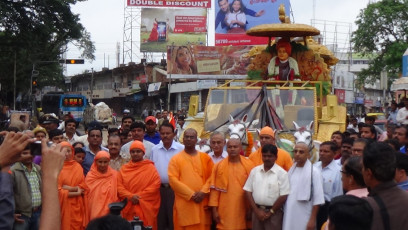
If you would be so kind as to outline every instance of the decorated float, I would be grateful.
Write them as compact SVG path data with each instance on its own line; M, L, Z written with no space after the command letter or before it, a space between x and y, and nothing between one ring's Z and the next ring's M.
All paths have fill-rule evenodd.
M232 135L232 128L238 124L242 124L240 137L245 144L247 149L244 154L247 155L256 145L256 130L265 126L269 126L276 130L277 145L291 152L295 142L300 140L310 142L310 148L330 139L331 133L338 130L345 131L346 123L346 108L338 105L336 96L331 94L331 67L337 63L338 59L324 46L318 43L313 37L319 35L320 31L311 26L302 24L291 24L282 5L279 10L281 24L266 24L253 27L246 32L249 36L260 36L269 38L268 44L264 46L256 46L242 56L243 59L250 59L250 63L247 69L247 80L231 80L222 85L210 89L204 113L189 119L186 124L187 127L195 128L202 138L208 138L211 132L218 130ZM313 160L317 160L316 152Z

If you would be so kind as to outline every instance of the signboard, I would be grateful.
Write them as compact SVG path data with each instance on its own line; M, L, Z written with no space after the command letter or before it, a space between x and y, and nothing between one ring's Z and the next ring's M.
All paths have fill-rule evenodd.
M196 46L169 46L167 52L167 67L168 75L171 74L171 78L215 79L219 78L224 79L246 79L247 73L247 67L250 63L250 59L248 53L253 46L226 46L222 47Z
M206 45L207 23L207 14L206 9L184 9L152 8L141 8L141 37L140 52L166 52L166 50L168 45L174 45L178 46L190 44L202 45Z
M255 26L263 24L280 23L279 19L278 10L280 4L285 4L286 15L290 15L290 0L273 0L269 1L261 0L223 0L219 1L216 1L215 6L215 46L240 45L247 45L268 44L268 38L264 37L258 37L248 36L245 34L247 30Z
M127 6L138 6L159 7L173 7L202 8L211 8L211 0L127 0Z
M402 76L404 77L408 77L408 48L403 55L402 60L403 63L402 64L403 71L402 72Z

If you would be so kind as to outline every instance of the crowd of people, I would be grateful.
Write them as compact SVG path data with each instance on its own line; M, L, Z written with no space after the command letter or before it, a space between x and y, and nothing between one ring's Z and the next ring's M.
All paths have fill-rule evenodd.
M123 117L119 128L108 129L108 137L104 141L102 128L96 121L86 126L86 135L80 135L77 130L78 124L74 119L67 117L61 129L59 119L49 114L43 117L39 127L21 132L10 127L8 131L2 132L3 142L0 146L0 229L103 229L101 226L110 226L104 229L131 229L130 221L138 216L144 225L160 230L199 229L283 229L287 230L306 229L408 229L408 215L403 212L408 203L408 157L405 150L408 145L408 126L402 121L389 119L386 132L380 134L371 117L365 117L365 123L357 123L353 117L345 132L334 131L329 140L320 144L318 162L310 162L310 146L302 142L294 144L293 155L276 146L274 130L268 126L262 127L257 137L260 146L246 158L240 139L228 139L220 132L213 132L209 139L211 153L197 152L198 134L195 129L184 129L184 115L177 116L177 123L168 118L167 111L163 111L160 118L146 115L143 120L136 120L129 114ZM118 217L110 215L109 204L126 199L127 203ZM42 154L33 156L34 141L42 141Z

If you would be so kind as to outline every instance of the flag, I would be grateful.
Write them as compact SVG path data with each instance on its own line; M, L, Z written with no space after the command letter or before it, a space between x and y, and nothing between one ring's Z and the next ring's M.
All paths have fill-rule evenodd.
M173 114L171 111L169 117L169 122L174 128L175 130L176 128L176 124L175 120L173 116Z

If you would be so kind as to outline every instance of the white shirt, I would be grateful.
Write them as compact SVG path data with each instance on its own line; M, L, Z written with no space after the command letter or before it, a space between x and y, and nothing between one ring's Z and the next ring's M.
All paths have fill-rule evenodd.
M289 194L290 190L288 175L286 171L275 163L271 169L265 172L263 164L256 167L252 169L243 189L246 191L251 192L254 200L256 204L261 205L268 206L272 206L280 196L287 195Z
M130 156L130 146L133 142L132 140L121 147L120 153L122 157L123 158L128 159L132 158ZM144 140L143 139L143 144L145 148L145 152L144 159L150 159L150 156L152 152L152 148L155 146L152 142Z
M408 116L408 111L405 107L400 109L399 109L397 114L396 119L399 124L408 124L408 119L405 118Z
M68 142L72 145L79 140L79 136L75 133L74 134L72 138L73 139L69 139L67 135L65 134L67 133L63 133L63 135L66 139L67 137Z
M228 153L225 151L221 152L223 153L218 157L214 154L214 151L213 151L208 154L211 158L214 164L215 164L228 157Z
M162 183L169 183L168 172L168 167L170 159L175 155L180 152L184 150L184 145L181 144L175 141L172 142L172 144L169 149L167 149L163 146L163 142L161 140L160 143L156 145L152 148L152 152L150 156L150 161L151 159L154 163L156 168L160 176L161 182Z
M315 167L319 169L321 172L323 179L323 188L325 201L326 201L330 202L332 198L342 195L343 195L343 191L341 177L341 171L340 173L341 168L335 160L331 160L333 161L323 169L322 166L321 161L315 163Z

